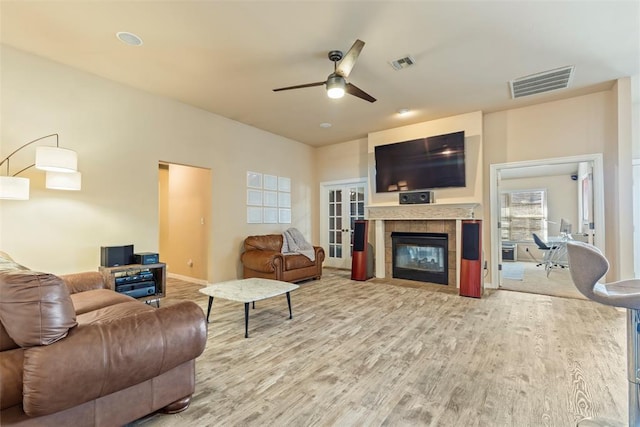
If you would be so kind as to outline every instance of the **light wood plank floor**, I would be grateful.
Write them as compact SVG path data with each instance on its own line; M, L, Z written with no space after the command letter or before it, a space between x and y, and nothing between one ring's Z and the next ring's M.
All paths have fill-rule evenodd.
M322 280L307 282L291 294L294 319L289 321L285 296L262 301L250 312L249 339L244 339L243 304L217 299L214 303L206 349L197 362L196 390L189 410L175 415L154 415L133 424L137 426L547 426L571 426L582 417L597 416L627 422L625 311L587 301L505 291L488 291L482 299L462 298L438 286L376 279L365 282L352 282L348 272L326 268ZM165 304L181 299L195 300L205 311L207 298L196 290L201 286L170 279Z

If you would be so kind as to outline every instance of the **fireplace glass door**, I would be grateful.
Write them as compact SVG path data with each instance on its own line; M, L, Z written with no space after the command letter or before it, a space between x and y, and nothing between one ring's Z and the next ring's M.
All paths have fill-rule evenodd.
M393 277L447 285L448 281L448 235L441 233L421 233L395 232L391 234L392 240L392 263Z

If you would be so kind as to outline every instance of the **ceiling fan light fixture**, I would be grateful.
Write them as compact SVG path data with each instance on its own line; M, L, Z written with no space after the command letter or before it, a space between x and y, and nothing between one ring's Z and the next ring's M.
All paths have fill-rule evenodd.
M346 84L344 78L337 75L333 74L328 77L326 84L328 97L334 99L342 98L345 93Z

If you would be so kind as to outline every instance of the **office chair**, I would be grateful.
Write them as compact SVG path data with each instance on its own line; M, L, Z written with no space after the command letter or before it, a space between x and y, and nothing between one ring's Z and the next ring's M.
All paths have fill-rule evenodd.
M544 265L546 269L549 262L551 251L556 248L552 246L551 247L546 244L536 233L532 233L534 241L539 249L543 251L543 261L539 263L535 266L539 267Z
M599 249L586 243L573 241L567 243L567 251L571 277L577 289L587 298L603 304L627 309L627 354L629 410L629 426L636 427L640 425L640 377L635 373L640 373L640 283L640 279L632 279L603 284L597 282L608 272L609 263ZM586 419L578 425L610 425Z

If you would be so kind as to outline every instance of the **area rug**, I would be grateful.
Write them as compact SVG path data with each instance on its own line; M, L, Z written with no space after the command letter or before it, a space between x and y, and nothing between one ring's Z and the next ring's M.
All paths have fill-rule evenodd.
M517 280L522 281L524 278L524 265L520 263L506 263L506 262L502 264L502 275L503 279Z

